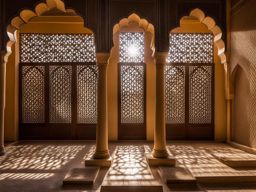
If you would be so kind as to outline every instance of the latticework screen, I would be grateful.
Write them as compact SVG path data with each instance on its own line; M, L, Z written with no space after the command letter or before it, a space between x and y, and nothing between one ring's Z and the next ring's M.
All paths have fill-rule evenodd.
M79 34L20 34L21 46L21 52L20 59L22 63L40 63L77 62L95 62L96 60L95 48L94 37L93 35Z
M144 33L136 32L121 32L120 34L119 41L120 47L119 58L119 62L124 63L143 63L144 61Z
M97 87L98 73L97 66L95 65L80 65L78 66L77 67L77 109L78 123L82 123L93 124L97 123Z
M213 137L212 132L213 126L213 92L214 82L213 78L214 74L214 48L213 35L206 33L170 33L170 42L168 57L165 72L165 83L166 113L167 133L169 133L168 138L175 139L208 139Z
M50 101L50 123L71 123L71 100L72 74L72 70L71 66L50 66L49 70L50 75L49 79L50 85L50 95L49 93Z
M206 123L211 123L212 95L212 66L191 66L189 69L189 123L195 123L195 124L199 123L203 123L208 124Z
M142 65L130 65L123 64L121 67L120 76L121 74L121 99L121 123L144 123L144 88L145 90L144 81L144 66Z
M44 123L45 121L45 86L44 82L45 72L45 67L43 66L23 66L21 70L22 86L22 121L25 123Z
M211 34L194 33L172 33L171 32L169 41L170 45L169 49L168 62L171 63L213 63L213 35Z
M97 90L98 72L96 64L96 56L94 39L94 35L82 34L20 34L21 53L20 57L22 68L21 66L22 95L21 99L22 115L22 123L62 123L69 124L73 122L84 124L93 124L97 123ZM75 115L71 114L74 110L78 113ZM76 85L76 91L73 86L73 85Z
M169 65L166 66L165 75L165 80L166 108L166 123L170 124L174 124L185 123L185 66L175 66L177 67Z

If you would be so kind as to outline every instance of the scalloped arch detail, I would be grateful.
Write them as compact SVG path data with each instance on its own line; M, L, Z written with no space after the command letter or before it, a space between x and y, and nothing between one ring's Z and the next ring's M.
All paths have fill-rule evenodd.
M141 18L137 14L133 13L127 18L124 18L120 20L117 24L114 25L113 30L113 41L114 45L111 49L110 52L109 63L111 59L112 61L112 56L116 54L113 52L117 51L117 42L114 40L117 33L121 33L119 32L123 29L130 29L128 28L135 29L139 29L144 31L147 35L148 37L149 35L151 36L150 41L150 54L153 58L153 56L155 52L155 47L154 42L155 36L154 38L155 33L154 26L145 19Z
M128 18L124 18L119 21L119 23L114 26L113 30L113 34L114 34L120 31L121 28L129 27L133 25L137 26L138 27L143 29L143 30L151 33L154 34L154 29L153 25L149 23L146 19L141 19L137 14L133 13Z
M21 11L20 11L19 15L13 18L10 23L7 27L7 34L9 38L9 40L6 45L6 49L7 53L5 54L4 58L5 64L6 62L7 64L9 55L12 53L12 48L13 44L17 41L17 31L19 31L23 25L24 25L30 22L32 18L43 16L80 16L72 9L66 9L65 7L65 3L61 0L44 0L47 2L43 3L40 3L35 6L34 10L25 9ZM86 28L88 31L88 33L93 33L90 29Z
M197 8L195 9L194 9L190 12L189 16L182 17L180 21L180 27L182 28L181 24L183 24L187 21L198 21L206 26L209 31L211 31L214 37L214 43L216 46L218 55L220 59L221 64L227 64L227 59L225 53L225 44L223 40L222 39L222 31L219 26L218 26L213 18L205 15L205 14L201 9ZM171 33L173 31L172 29Z
M61 15L68 16L73 15L77 15L75 11L71 9L66 9L65 6L64 2L61 0L46 0L46 3L40 3L36 5L34 11L33 10L25 9L20 12L19 16L14 17L11 21L10 25L7 28L7 32L8 36L11 41L16 41L16 31L20 29L22 25L23 25L29 22L32 18L42 16L53 16L52 12L53 10L56 14L61 13Z

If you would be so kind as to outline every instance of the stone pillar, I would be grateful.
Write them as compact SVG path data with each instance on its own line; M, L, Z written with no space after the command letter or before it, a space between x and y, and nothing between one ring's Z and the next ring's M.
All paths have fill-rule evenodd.
M166 148L166 133L165 112L165 75L164 77L165 66L166 60L165 62L166 57L162 55L158 55L157 57L156 70L156 124L154 132L154 146L153 150L152 155L155 158L166 158L169 156L168 152Z
M108 56L106 57L102 57L106 59L98 59L98 69L99 73L98 80L98 95L97 106L98 116L97 120L96 141L96 150L93 156L93 159L107 159L110 157L108 147L108 131L107 126L108 128L107 121L107 63L108 65L107 60Z
M5 96L6 92L5 88L6 76L6 68L5 64L3 60L3 54L0 52L0 86L0 156L4 155L5 154L4 145L4 120L5 102Z

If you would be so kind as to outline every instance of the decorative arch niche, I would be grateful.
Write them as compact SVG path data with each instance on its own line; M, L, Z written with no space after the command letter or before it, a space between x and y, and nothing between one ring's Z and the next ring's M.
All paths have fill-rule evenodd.
M233 112L232 121L233 125L231 131L231 141L247 146L252 146L253 142L253 138L250 136L254 134L253 133L252 129L250 129L249 115L250 113L250 82L248 78L249 76L248 70L247 70L246 66L240 65L242 64L237 64L233 70L231 75L232 87L233 100L232 105Z
M206 16L204 12L198 8L191 11L189 15L181 18L180 22L180 26L170 31L170 35L181 34L185 35L186 34L198 35L203 34L207 35L208 34L212 36L213 42L213 58L214 68L213 70L215 74L214 77L214 100L212 104L214 105L214 123L213 121L214 129L214 136L215 140L225 141L227 136L227 124L228 126L227 118L229 118L229 114L227 110L228 105L226 105L226 99L230 97L229 92L229 78L227 62L225 52L225 46L224 41L220 38L222 38L222 32L220 28L216 24L213 18ZM199 54L196 59L199 59L198 57L201 57ZM168 57L167 62L171 59ZM207 59L203 57L201 59ZM195 61L191 63L196 63L196 61ZM203 45L203 42L200 43Z
M114 26L113 31L113 41L114 45L110 53L110 57L108 63L108 108L109 130L109 135L111 140L115 140L118 139L119 129L120 124L119 119L120 114L119 81L119 63L124 62L120 60L120 36L129 33L142 35L144 39L144 53L143 58L144 62L139 62L144 63L145 67L145 82L146 86L145 97L145 126L146 130L145 134L145 139L153 140L153 132L155 124L155 66L154 53L155 49L154 42L154 29L153 25L146 20L140 18L137 14L132 14L127 18L125 18L119 21L119 23Z
M77 14L74 10L65 8L64 2L60 0L46 0L46 3L39 3L34 10L22 10L18 16L12 19L7 31L10 40L7 44L7 53L5 56L5 61L7 69L7 82L6 95L8 95L6 100L5 121L5 140L17 140L19 133L19 125L25 119L20 115L24 112L19 105L19 100L24 96L20 89L23 88L20 78L23 74L20 69L23 64L31 65L35 64L40 65L24 73L33 72L37 75L42 74L41 65L47 65L52 63L57 66L49 66L45 68L45 76L48 76L47 71L56 70L65 78L69 72L70 76L69 80L73 85L69 84L69 88L72 92L69 97L69 103L76 103L77 111L72 108L62 114L52 114L57 118L49 117L43 117L48 122L65 123L74 124L74 120L63 120L65 115L74 116L83 123L83 117L78 113L84 113L79 108L80 103L82 105L86 102L78 99L80 89L74 90L76 86L82 86L85 90L88 86L97 94L97 81L96 52L95 48L94 35L92 31L84 26L84 21L82 17ZM87 124L95 124L91 127L87 127L76 125L76 130L70 131L65 130L66 134L77 135L83 135L85 130L89 131L90 139L95 138L96 117L96 97L90 102L95 104L93 111L95 117ZM67 53L63 54L56 49L43 50L43 46L40 45L40 40L43 44L44 40L50 42L56 47L62 47L62 51ZM80 85L79 77L84 80L90 78L91 82L95 80L95 88L85 85ZM73 74L78 73L77 79ZM41 86L48 86L49 82ZM32 50L34 46L38 50ZM76 102L74 99L77 92ZM43 108L50 108L50 106L46 106ZM62 45L68 42L71 44ZM84 66L88 63L88 68ZM87 46L88 42L91 46ZM54 103L54 99L50 102ZM65 136L60 134L60 137ZM45 102L43 99L41 102ZM20 43L22 40L23 44ZM29 130L33 132L34 130Z

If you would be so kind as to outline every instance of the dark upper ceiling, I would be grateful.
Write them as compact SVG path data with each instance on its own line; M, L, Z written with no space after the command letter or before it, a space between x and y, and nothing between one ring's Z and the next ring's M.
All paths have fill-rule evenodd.
M96 35L97 51L108 52L112 46L112 31L113 27L120 19L128 16L134 12L146 19L154 25L156 33L156 46L158 51L168 51L168 35L170 30L178 26L180 18L185 15L188 15L191 10L195 8L200 8L208 15L214 18L218 26L220 26L224 33L224 39L225 41L226 21L226 0L64 0L66 7L75 9L80 14L84 17L86 26L92 29ZM19 11L26 8L32 9L41 1L35 0L0 0L0 7L1 43L1 47L3 50L8 39L6 33L6 29L12 18L19 14Z

